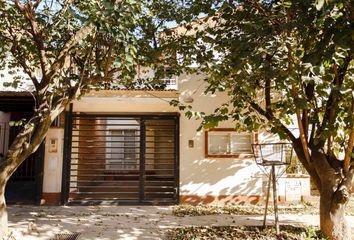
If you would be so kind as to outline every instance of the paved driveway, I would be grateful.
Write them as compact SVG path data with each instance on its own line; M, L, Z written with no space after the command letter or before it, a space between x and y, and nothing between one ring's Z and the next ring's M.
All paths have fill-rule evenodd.
M246 225L262 225L262 216L219 215L201 216L193 216L177 217L172 215L172 207L166 206L11 206L8 207L9 217L9 226L16 240L29 239L53 239L56 233L80 233L80 240L94 239L101 240L126 239L164 239L165 234L168 229L181 226ZM280 218L282 224L318 225L320 218L316 215L310 215L282 214ZM354 225L354 216L348 217L352 227Z

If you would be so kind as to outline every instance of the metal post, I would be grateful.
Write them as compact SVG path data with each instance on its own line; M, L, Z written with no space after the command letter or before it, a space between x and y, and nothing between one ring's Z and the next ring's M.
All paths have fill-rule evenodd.
M65 111L64 140L63 156L62 175L61 197L61 204L63 205L67 203L69 197L70 185L70 178L71 158L72 144L73 112L73 106L72 102L69 106L69 109L66 113Z
M36 192L36 198L35 203L38 205L40 205L43 191L43 182L44 162L45 146L45 142L42 142L35 154L35 172Z
M267 192L266 203L264 217L263 224L263 228L265 228L266 227L266 223L267 213L269 201L270 193L271 184L272 180L272 174L269 174L268 185Z
M276 235L280 234L279 222L278 215L278 202L277 195L276 182L275 171L275 167L276 166L272 165L271 175L272 175L273 193L274 212L275 220Z
M174 143L174 173L175 177L174 182L175 192L174 199L176 204L179 204L179 160L180 152L179 154L180 148L180 141L179 143L180 137L179 133L180 131L179 116L177 116L176 115L175 120Z

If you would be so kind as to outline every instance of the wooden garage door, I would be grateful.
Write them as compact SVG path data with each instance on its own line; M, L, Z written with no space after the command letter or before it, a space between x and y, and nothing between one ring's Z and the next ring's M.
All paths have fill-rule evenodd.
M64 174L63 178L64 194L63 201L69 203L90 204L173 204L178 202L178 149L179 143L178 116L164 116L130 115L126 116L116 115L68 114L66 130L65 149L69 149L64 154Z

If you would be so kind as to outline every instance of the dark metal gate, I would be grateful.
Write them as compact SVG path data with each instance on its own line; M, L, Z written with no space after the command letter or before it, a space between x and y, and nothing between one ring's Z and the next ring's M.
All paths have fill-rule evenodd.
M178 202L179 190L179 173L178 168L179 154L179 118L175 115L110 115L72 114L68 113L66 121L63 186L63 202L85 204L173 204Z
M44 155L44 144L42 144L37 151L26 159L17 169L10 178L7 183L5 191L5 196L7 203L17 203L34 204L32 203L40 204L42 192L43 175ZM21 129L21 126L10 126L9 121L17 122L24 119L29 120L33 115L33 109L35 105L34 98L30 92L2 91L0 95L0 110L7 117L0 119L5 122L0 122L0 165L10 146Z
M43 172L44 149L44 145L42 144L35 153L31 154L16 170L12 175L6 185L5 196L7 203L12 204L39 204L40 202L42 190ZM5 143L5 139L9 137L9 143L6 144L9 145L20 131L20 127L11 127L7 124L2 124L5 128L0 130L3 135L7 127L9 130L9 135L3 138L3 144ZM5 151L6 147L2 145L1 153Z

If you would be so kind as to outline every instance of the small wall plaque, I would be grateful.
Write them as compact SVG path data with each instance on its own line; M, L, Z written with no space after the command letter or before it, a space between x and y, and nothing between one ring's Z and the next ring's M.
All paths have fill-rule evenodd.
M52 138L54 139L50 139L49 142L49 152L52 153L56 153L58 150L58 139L54 138L56 139Z

